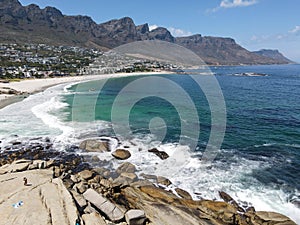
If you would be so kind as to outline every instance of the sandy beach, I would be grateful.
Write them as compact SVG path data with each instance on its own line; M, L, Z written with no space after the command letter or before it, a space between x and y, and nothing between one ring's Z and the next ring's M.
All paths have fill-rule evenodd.
M52 86L67 83L65 84L72 83L94 80L107 79L120 77L135 76L139 75L160 74L169 74L172 72L165 71L161 72L149 72L127 73L109 74L93 75L77 76L56 78L34 79L28 79L17 82L4 83L0 83L0 89L5 89L9 88L21 93L26 93L24 94L16 95L4 94L0 94L0 109L5 107L13 103L20 101L25 98L32 94L42 91Z

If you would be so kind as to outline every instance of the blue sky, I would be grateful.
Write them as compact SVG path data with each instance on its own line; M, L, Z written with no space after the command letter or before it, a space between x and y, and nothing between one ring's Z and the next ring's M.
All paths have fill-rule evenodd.
M300 63L300 0L195 0L186 1L180 0L175 0L171 1L167 0L132 0L128 1L120 0L53 0L49 1L41 0L20 0L23 5L34 3L38 5L42 8L46 6L53 6L61 10L64 14L71 15L87 15L91 17L98 23L104 22L112 19L127 16L131 17L137 25L147 23L152 26L163 26L170 29L175 36L179 36L199 33L205 36L212 36L231 37L235 39L237 43L250 50L258 50L263 48L278 49L291 59Z

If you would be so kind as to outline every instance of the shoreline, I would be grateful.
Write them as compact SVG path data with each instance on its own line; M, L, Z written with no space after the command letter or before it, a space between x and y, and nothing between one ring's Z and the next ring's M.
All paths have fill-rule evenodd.
M0 83L0 88L8 88L14 90L22 94L10 94L12 95L4 94L0 94L0 110L5 107L12 104L19 102L31 95L41 92L51 87L62 84L68 84L80 82L86 82L94 80L110 79L113 78L124 77L148 75L176 74L174 72L166 71L162 71L160 72L146 72L124 73L105 74L93 75L74 76L62 77L49 78L37 79L26 79L19 82Z
M115 171L101 166L101 159L96 159L99 165L95 167L88 164L89 160L75 153L59 152L54 149L50 140L45 140L30 145L20 142L13 143L9 150L2 153L4 157L0 158L0 187L2 191L0 209L1 224L22 224L25 220L31 224L46 224L46 221L53 221L52 217L61 224L74 224L78 219L81 224L98 224L107 225L111 224L128 225L152 225L156 224L173 225L189 224L194 225L202 224L221 225L229 225L234 224L239 225L268 224L297 225L288 217L279 213L267 211L256 211L254 207L240 204L220 188L219 195L222 200L211 200L207 199L193 200L189 192L177 186L170 188L173 184L167 177L146 174L142 177L137 176L138 168L124 158L115 156L115 160L123 162ZM112 155L116 152L109 151Z

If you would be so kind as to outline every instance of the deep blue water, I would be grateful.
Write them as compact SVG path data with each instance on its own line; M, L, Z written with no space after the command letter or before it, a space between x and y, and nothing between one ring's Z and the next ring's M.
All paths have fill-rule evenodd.
M251 177L264 186L277 190L282 190L289 195L287 200L300 199L298 195L300 188L300 65L278 65L274 66L243 66L239 67L233 66L211 67L211 71L215 74L223 93L226 105L227 120L225 137L220 152L212 165L224 167L225 170L240 161L247 160L268 165L253 169L246 175ZM69 114L67 121L74 120L74 107L76 112L80 111L82 115L87 115L91 104L95 104L95 117L76 117L77 122L98 120L111 121L112 108L117 96L119 96L122 89L136 80L141 79L141 76L113 79L109 80L101 89L100 94L94 92L102 81L94 81L82 86L75 85L70 90L77 93L66 95L64 101L70 105L66 110ZM183 121L173 104L158 95L142 98L131 108L128 121L133 134L150 134L149 124L153 118L161 118L167 126L157 127L158 131L164 131L166 135L161 142L166 143L177 143L180 137L181 126L184 121L190 128L188 134L193 135L197 126L191 120ZM200 157L206 146L211 128L211 114L208 102L199 86L187 75L161 75L161 77L169 79L179 85L189 95L196 107L200 120L200 134L198 138L197 147L194 151L198 151ZM120 100L124 105L119 106L117 114L123 114L135 93L128 91L126 95L122 94ZM250 72L267 74L267 76L240 76L236 75ZM176 91L166 88L162 92L167 92L176 99ZM78 105L73 104L75 94L77 98ZM91 99L97 95L97 101L96 105ZM106 135L115 135L110 129ZM143 87L145 92L147 92L147 87ZM186 112L192 109L186 107Z

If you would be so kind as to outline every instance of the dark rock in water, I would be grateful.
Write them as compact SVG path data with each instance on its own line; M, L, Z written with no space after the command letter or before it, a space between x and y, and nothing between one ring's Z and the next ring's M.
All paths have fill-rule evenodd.
M220 191L219 194L222 199L226 202L229 203L235 201L230 195L222 191Z
M140 174L140 176L147 180L149 180L155 182L157 181L157 176L148 174L141 173L143 174Z
M254 217L251 218L251 224L269 224L291 225L295 225L295 223L293 222L287 217L278 213L272 212L267 212L259 211L261 212L256 212Z
M292 200L291 203L297 207L300 208L300 200Z
M246 210L247 213L255 213L256 211L254 207L248 207Z
M67 146L66 149L67 152L77 152L79 149L79 147L75 145L70 145L72 146Z
M222 191L220 191L219 194L220 196L225 202L230 204L234 206L237 210L241 212L245 212L245 211L242 207L241 208L238 204L230 195Z
M117 159L121 160L125 160L131 157L131 153L127 150L122 149L118 149L111 154Z
M116 172L119 174L126 172L129 173L134 173L136 170L135 165L134 165L129 162L126 162L124 163L120 166L117 168Z
M81 149L90 152L109 152L110 150L109 142L107 141L92 139L88 140L86 140L81 143L79 147Z
M136 168L135 165L132 164L128 162L126 162L124 163L117 168L116 172L119 174L124 173L122 172L132 173L136 172Z
M153 153L156 155L161 159L164 160L168 158L169 158L169 156L166 152L162 151L157 150L159 149L154 148L147 151Z
M23 143L19 141L15 141L11 143L13 144L11 145L15 145L13 146L17 145L21 145Z
M181 198L186 199L192 200L192 198L190 194L186 191L182 189L178 188L175 189L176 192Z
M172 183L169 179L161 176L157 176L157 183L162 185L167 186L171 185Z

